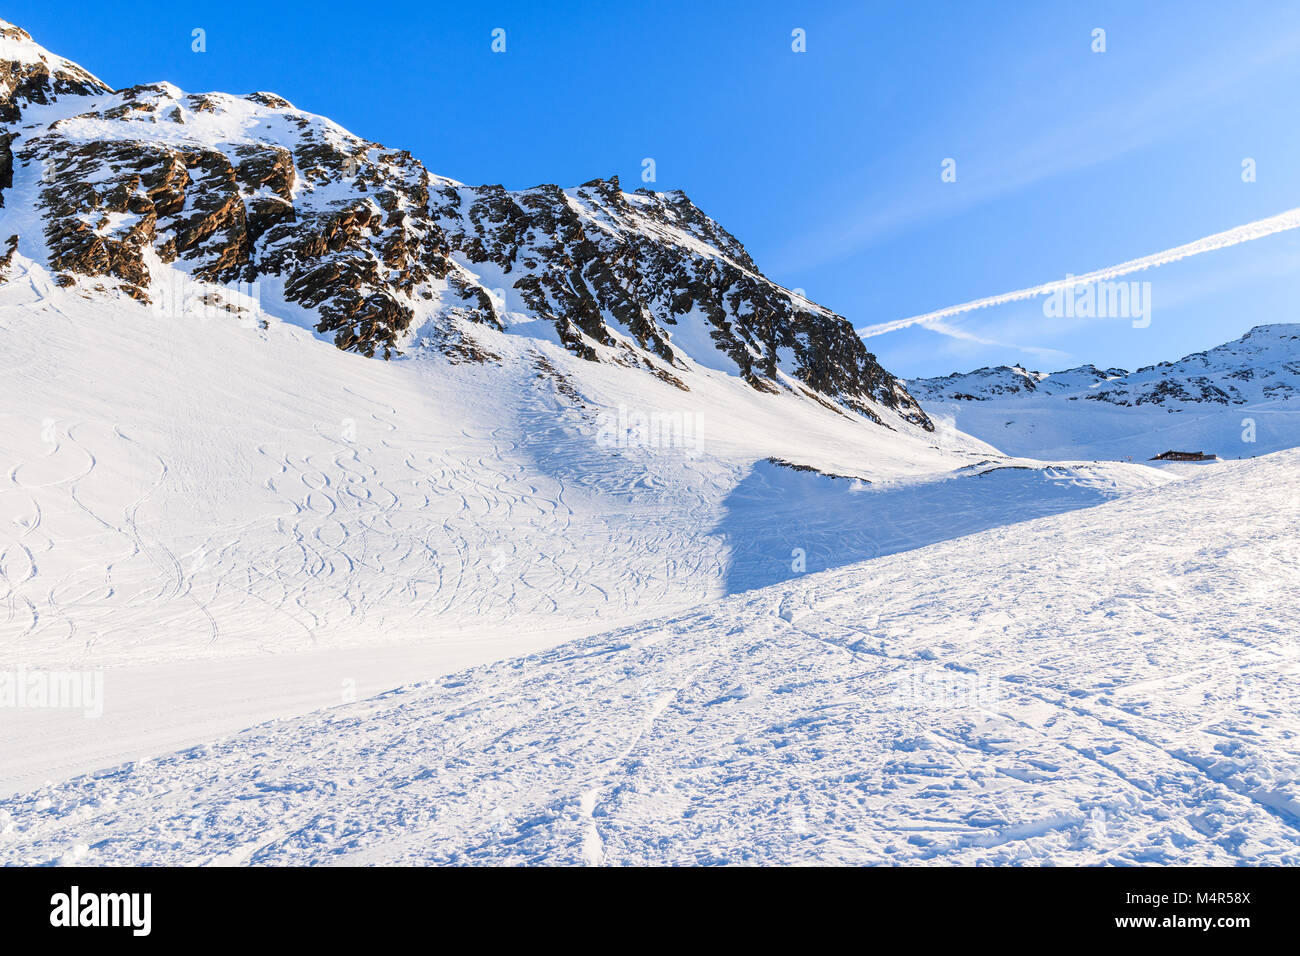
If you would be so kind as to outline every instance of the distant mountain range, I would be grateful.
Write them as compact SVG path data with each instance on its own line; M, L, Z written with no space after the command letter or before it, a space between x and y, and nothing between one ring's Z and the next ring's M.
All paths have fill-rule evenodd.
M1238 339L1212 349L1130 372L1087 365L1055 373L1031 372L1019 366L1003 366L947 376L909 380L907 386L927 410L1009 453L1047 457L1149 457L1169 449L1214 452L1228 458L1248 457L1300 444L1300 323L1257 326Z

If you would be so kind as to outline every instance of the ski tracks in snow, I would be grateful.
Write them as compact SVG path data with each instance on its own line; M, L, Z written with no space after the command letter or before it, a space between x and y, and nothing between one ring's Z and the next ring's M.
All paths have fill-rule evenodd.
M1300 471L1300 453L1234 465L1229 470L1092 509L981 533L713 602L708 607L463 672L305 717L265 724L199 749L60 783L10 800L11 832L0 838L0 861L49 863L77 843L90 846L89 862L717 864L721 863L1299 863L1300 853L1297 657L1300 610L1284 576L1257 587L1260 569L1291 569L1299 515L1258 508ZM1129 540L1159 541L1173 514L1200 533L1132 555ZM1187 593L1201 598L1162 606L1153 602ZM1096 563L1095 552L1128 557Z

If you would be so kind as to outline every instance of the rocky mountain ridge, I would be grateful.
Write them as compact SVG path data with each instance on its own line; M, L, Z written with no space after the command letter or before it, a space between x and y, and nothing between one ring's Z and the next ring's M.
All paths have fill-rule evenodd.
M8 92L0 91L0 194L7 207L0 229L28 257L47 264L59 283L90 295L117 293L152 302L169 270L199 285L204 302L237 303L223 289L256 286L258 301L268 312L298 315L342 349L390 359L413 348L433 348L457 361L495 361L476 332L508 329L521 318L544 320L556 340L579 358L637 368L688 391L693 367L721 369L761 392L794 392L833 409L884 424L888 415L929 430L931 422L902 385L867 351L847 320L764 277L739 241L679 192L623 191L616 177L565 190L551 184L514 192L499 186L470 187L430 172L411 153L369 142L272 94L188 94L166 82L113 90L77 65L47 52L16 26L0 23L0 68Z

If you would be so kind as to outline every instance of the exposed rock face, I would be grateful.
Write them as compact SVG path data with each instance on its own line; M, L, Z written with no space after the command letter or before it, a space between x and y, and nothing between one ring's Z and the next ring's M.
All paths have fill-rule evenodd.
M207 283L258 283L271 312L279 301L311 311L316 328L343 349L391 358L417 338L459 360L493 360L491 351L475 343L475 329L505 327L516 312L547 319L566 348L582 358L640 368L679 388L690 389L690 361L727 370L762 392L796 391L839 411L851 409L878 421L882 406L927 429L931 423L904 388L868 353L847 321L766 279L739 242L680 193L623 192L616 177L565 191L554 185L513 192L499 186L469 187L429 173L412 155L368 142L269 93L187 95L169 84L138 86L113 93L83 69L40 50L22 31L7 26L21 46L19 59L0 65L14 81L0 104L0 187L26 176L42 215L49 265L71 284L76 276L107 276L135 298L149 297L153 256ZM22 107L55 104L36 119Z
M446 187L440 192L440 221L453 246L472 263L489 262L511 278L525 311L553 320L562 340L575 354L597 359L599 346L614 346L614 332L626 332L641 350L669 365L679 364L672 334L685 321L703 324L715 349L733 363L739 375L756 388L773 391L784 387L780 371L867 414L866 397L924 420L908 395L865 349L847 321L770 282L759 273L741 244L680 193L622 192L617 178L593 181L568 192L551 185L515 193L493 186L475 189ZM781 370L781 351L790 356Z
M0 127L10 127L21 119L24 108L33 104L43 106L53 104L62 96L86 96L109 91L109 87L74 63L43 50L24 30L0 20ZM17 134L6 128L0 128L0 208L4 205L4 191L12 187L14 158L11 147Z

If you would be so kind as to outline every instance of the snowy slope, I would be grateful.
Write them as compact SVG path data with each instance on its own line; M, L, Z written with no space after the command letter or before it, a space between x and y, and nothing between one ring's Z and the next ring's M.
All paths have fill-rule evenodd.
M189 95L166 83L113 91L8 27L10 87L0 93L13 181L1 182L0 273L0 667L102 669L108 687L104 715L90 726L76 713L10 709L0 723L0 793L198 740L516 654L796 577L1036 516L1086 507L1166 479L1148 468L1019 461L963 434L940 434L838 316L765 279L737 240L678 193L625 193L609 180L568 190L467 187L431 174L410 155L367 142L268 93Z
M1167 450L1200 451L1226 458L1250 457L1300 445L1300 324L1276 324L1256 327L1238 339L1209 350L1131 372L1087 366L1050 374L1003 366L935 378L910 380L907 385L926 410L949 427L975 435L1011 454L1050 458L1060 457L1148 459Z
M1014 461L960 435L941 448L919 427L883 429L787 394L759 394L727 374L701 369L691 393L629 370L583 362L559 346L498 332L489 340L517 372L427 357L384 363L344 354L286 322L161 315L143 304L90 302L55 287L43 269L19 257L0 293L0 329L9 343L0 419L0 625L5 653L90 665L494 632L516 620L617 619L647 607L678 607L789 577L792 551L802 547L813 571L1033 514L1084 506L1160 479L1150 469L1125 466L1059 466ZM690 425L655 439L635 428L636 414L654 414ZM1033 468L1002 481L978 473L1007 464ZM1015 507L986 491L1017 484ZM849 478L834 478L773 464L769 457Z
M907 393L863 348L846 321L763 278L738 241L678 193L626 193L600 180L574 190L471 188L432 175L407 154L382 148L266 93L188 95L166 83L110 92L87 74L80 81L20 31L6 27L26 95L11 95L13 180L3 191L0 231L15 236L0 266L0 326L7 342L0 442L0 657L100 666L377 644L594 631L611 624L1023 517L1084 506L1160 479L1147 470L1018 462L963 434L938 435ZM980 472L1010 466L1030 469L1001 479Z
M1131 465L1051 464L1010 459L965 436L936 436L912 425L886 430L787 394L760 394L726 373L701 369L691 393L626 369L584 362L557 345L497 331L488 341L518 373L428 354L385 363L348 354L273 316L166 315L140 303L91 301L57 287L45 269L18 256L0 290L0 333L11 347L0 383L0 667L105 668L111 693L104 717L89 728L79 715L11 710L0 723L0 792L121 760L139 748L171 747L338 701L343 680L361 695L814 572L1045 514L1084 507L1166 480L1158 471ZM619 431L623 412L678 416L680 441L650 442L634 428Z
M511 660L42 789L5 802L0 849L4 862L313 863L1300 863L1300 610L1291 584L1300 568L1299 452L1234 463L1099 507L1012 525L725 599L710 606Z
M788 565L804 487L757 504L744 496L773 458L873 483L937 480L974 461L1001 459L965 435L936 440L930 422L838 316L765 279L737 240L678 193L624 193L610 180L568 190L471 188L431 174L409 154L370 143L273 95L186 94L167 82L115 91L1 23L9 84L0 90L0 198L0 324L6 343L0 430L0 656L102 665L436 638L494 637L528 619L526 633L591 631L650 609L680 607L772 579L773 569L745 570L776 552ZM906 535L826 552L827 517L805 543L810 568L913 545ZM1068 485L1040 471L1047 499ZM1067 487L1058 507L1079 506Z

